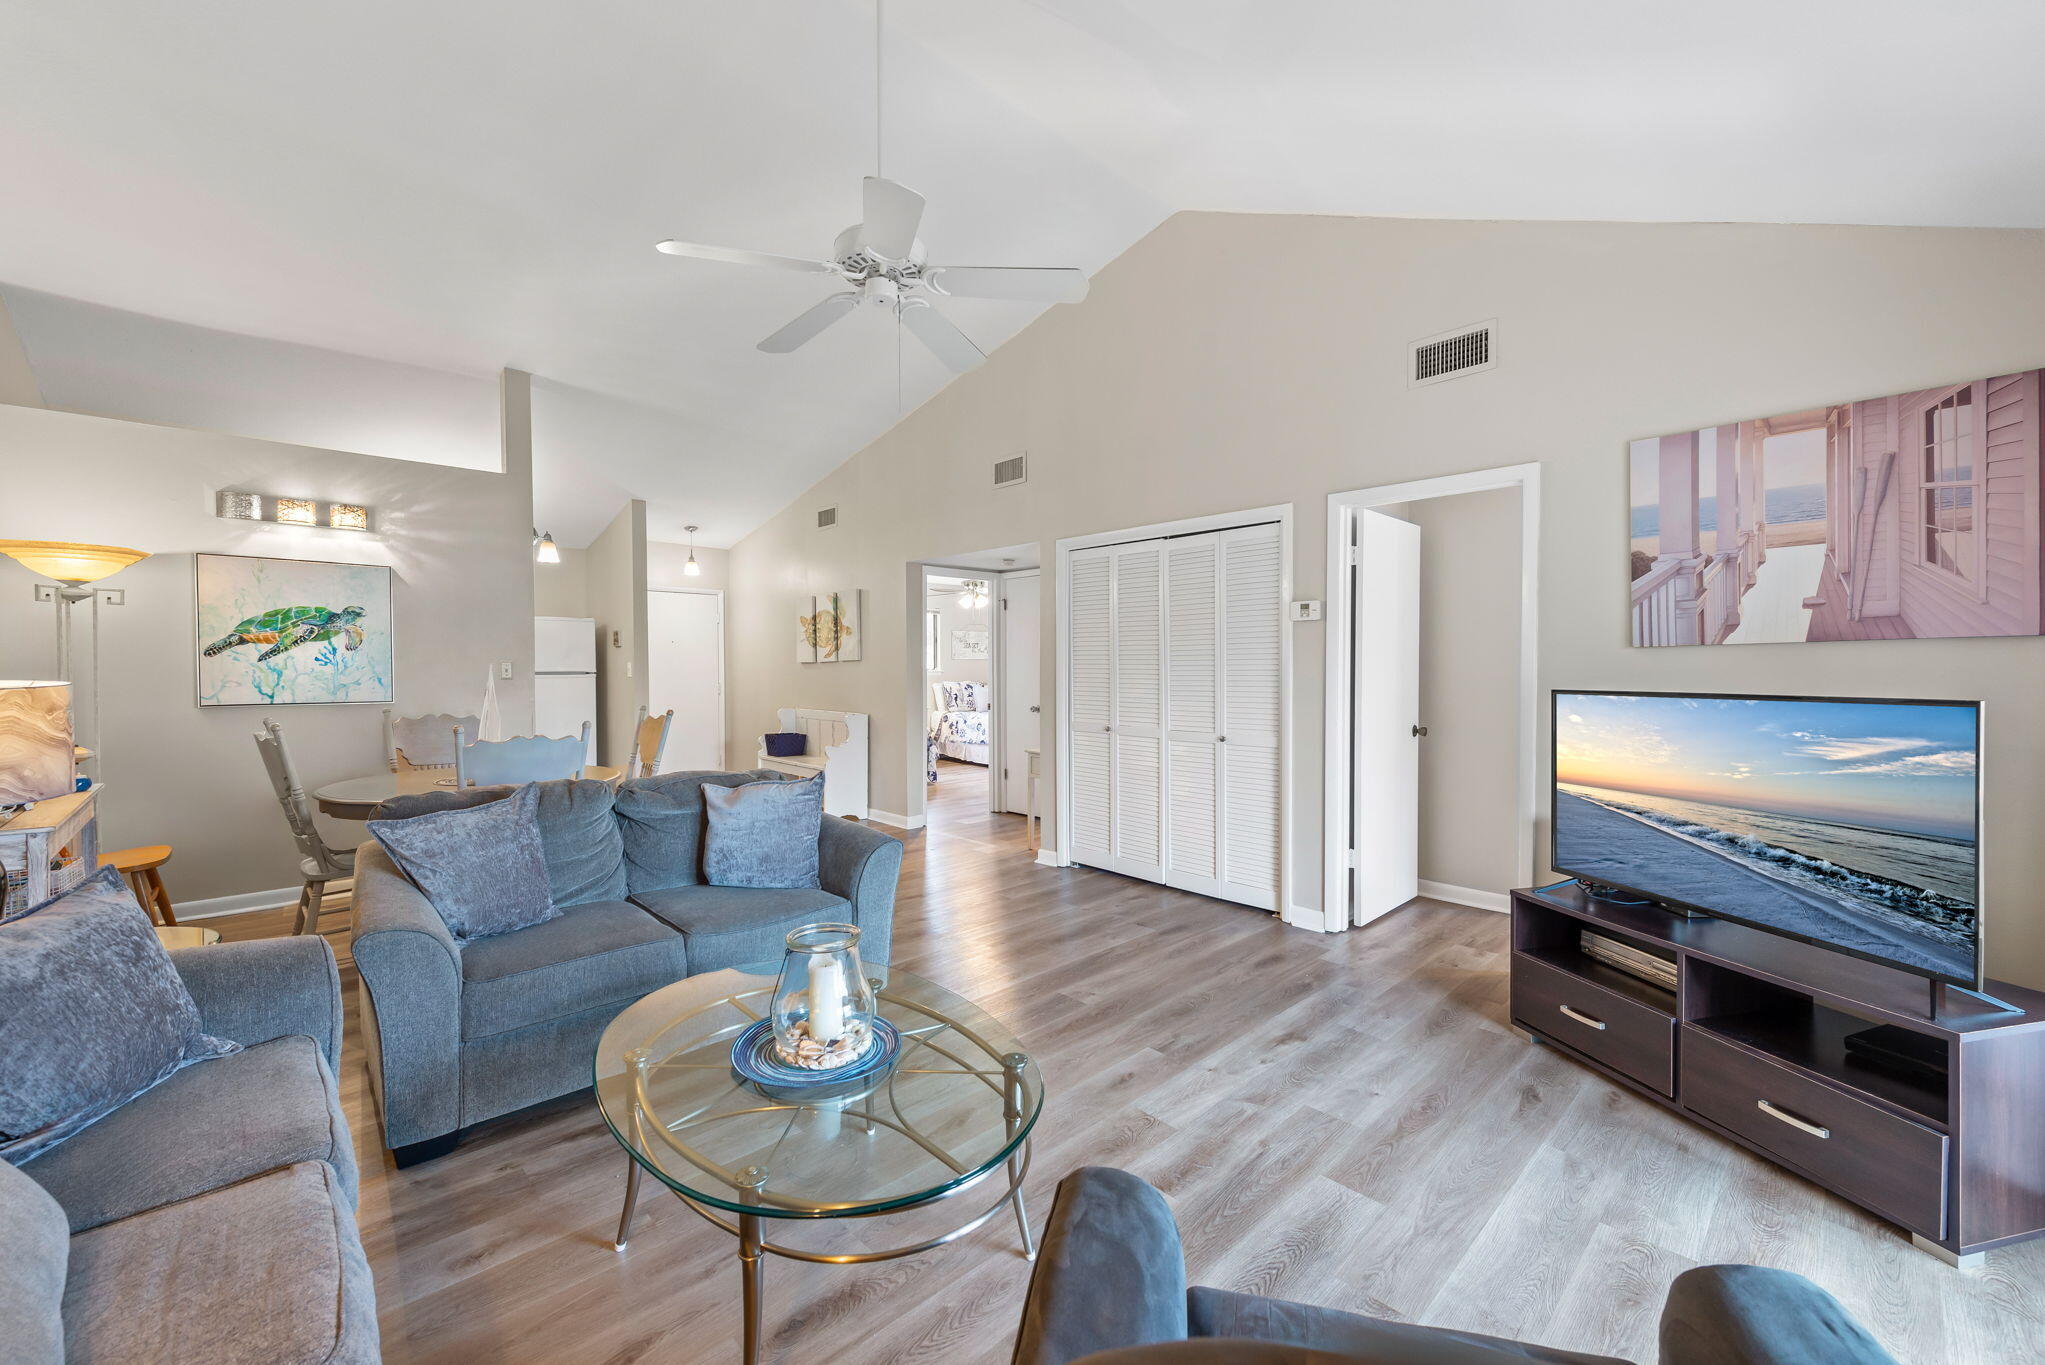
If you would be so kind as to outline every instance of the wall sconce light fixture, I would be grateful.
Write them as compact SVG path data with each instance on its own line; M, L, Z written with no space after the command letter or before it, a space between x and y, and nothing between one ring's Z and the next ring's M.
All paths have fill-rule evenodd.
M330 529L365 532L371 529L371 509L363 505L334 502L324 504L324 518L321 514L322 504L318 499L274 496L239 490L222 490L217 493L216 515L224 519L263 521L296 526L324 526Z

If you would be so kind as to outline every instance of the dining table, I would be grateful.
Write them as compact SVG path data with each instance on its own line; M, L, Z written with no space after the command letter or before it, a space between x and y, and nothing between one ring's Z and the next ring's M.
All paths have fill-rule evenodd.
M453 789L456 780L452 768L412 768L340 780L315 789L310 795L321 813L337 819L363 821L370 820L381 803L399 796ZM616 783L623 775L622 769L589 764L581 771L584 778Z

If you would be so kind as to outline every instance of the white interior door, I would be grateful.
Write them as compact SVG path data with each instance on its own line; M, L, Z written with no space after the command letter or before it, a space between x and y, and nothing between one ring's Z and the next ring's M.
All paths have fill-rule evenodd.
M1354 871L1351 922L1363 924L1411 900L1418 892L1418 781L1420 532L1418 527L1382 513L1360 508L1356 514L1354 589L1353 831Z
M1067 565L1068 696L1066 773L1069 795L1067 847L1074 862L1106 868L1113 856L1112 727L1112 548L1073 551Z
M1164 849L1163 584L1164 543L1152 541L1114 547L1112 609L1113 702L1112 733L1114 812L1114 856L1110 869L1162 882Z
M675 714L660 764L660 771L721 770L725 768L722 602L717 593L658 590L648 593L650 711L656 715L672 708Z
M1028 759L1024 750L1041 747L1041 575L1033 571L1004 575L1001 581L1001 678L994 695L1002 736L1000 808L1010 812L1023 813L1027 806Z
M1221 727L1216 748L1221 798L1220 880L1221 896L1264 909L1277 911L1281 844L1280 760L1284 621L1282 539L1277 524L1229 530L1220 534L1222 577L1219 660L1222 683Z

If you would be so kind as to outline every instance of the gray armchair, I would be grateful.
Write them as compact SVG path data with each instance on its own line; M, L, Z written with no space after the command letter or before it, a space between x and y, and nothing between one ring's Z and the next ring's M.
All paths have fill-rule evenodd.
M190 948L171 954L208 1032L243 1044L245 1050L187 1066L19 1168L0 1163L0 1355L24 1365L57 1365L61 1360L202 1360L231 1365L307 1360L363 1365L380 1360L373 1284L355 1225L356 1166L334 1079L343 1026L333 953L321 938L295 937Z
M1187 1285L1178 1230L1162 1195L1138 1177L1112 1168L1088 1167L1074 1171L1059 1186L1027 1297L1013 1359L1014 1365L1373 1365L1471 1365L1535 1361L1561 1365L1628 1365L1624 1361L1520 1343L1473 1333L1420 1326L1260 1296ZM1830 1294L1797 1274L1758 1266L1722 1265L1686 1270L1671 1286L1661 1320L1660 1365L1895 1365L1894 1361Z
M779 958L787 931L820 920L848 920L862 928L862 954L877 964L888 960L902 844L877 830L826 817L819 836L820 888L788 890L707 886L700 878L704 785L783 779L779 773L673 773L627 782L617 789L590 779L539 783L541 848L559 918L509 933L457 943L425 896L374 842L363 847L357 861L352 951L361 981L361 1009L372 1092L379 1106L386 1144L401 1167L451 1151L464 1128L591 1085L593 1053L603 1029L628 1003L683 976ZM387 802L378 815L395 819L503 799L512 787L441 791Z

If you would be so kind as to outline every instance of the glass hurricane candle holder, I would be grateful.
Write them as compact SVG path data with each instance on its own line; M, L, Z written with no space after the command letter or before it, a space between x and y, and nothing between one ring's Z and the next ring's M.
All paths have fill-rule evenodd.
M873 1041L874 992L864 973L857 946L861 931L852 924L824 923L800 927L786 935L786 949L771 1012L776 1052L784 1063L810 1071L829 1071L861 1059Z

